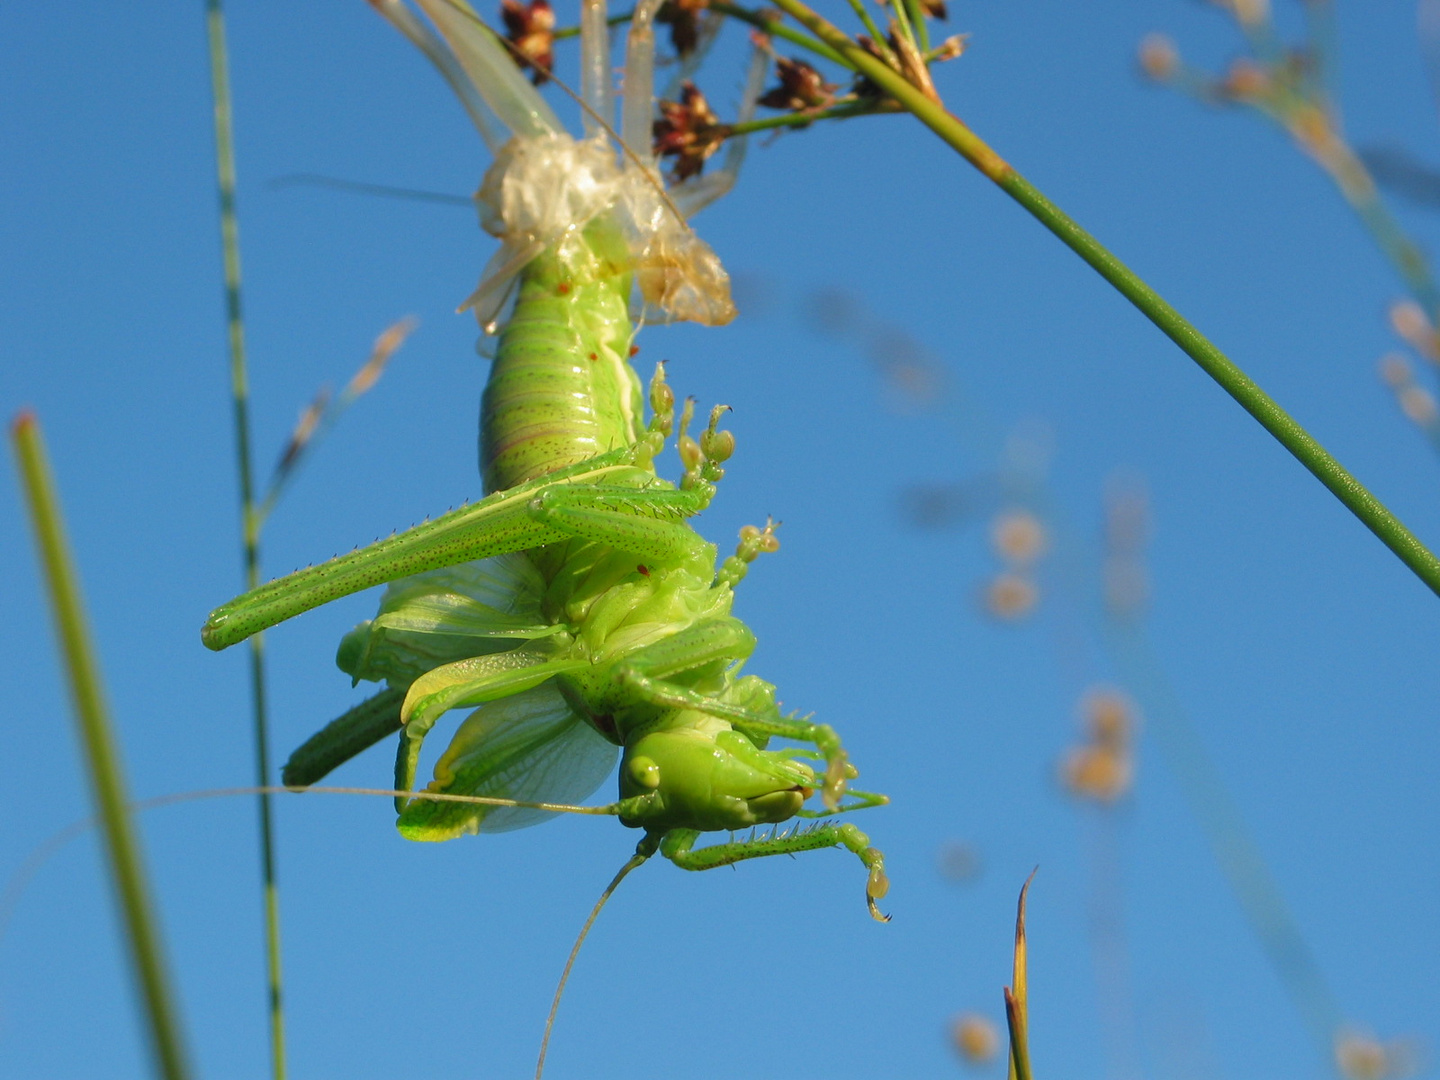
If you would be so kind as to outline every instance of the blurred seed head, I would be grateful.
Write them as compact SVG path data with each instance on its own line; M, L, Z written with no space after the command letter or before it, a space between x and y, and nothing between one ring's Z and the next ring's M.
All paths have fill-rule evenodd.
M1432 323L1422 307L1413 300L1403 299L1392 304L1389 310L1390 323L1394 332L1422 355L1433 362L1440 361L1440 340Z
M553 52L555 17L550 4L545 0L529 0L523 3L518 0L502 0L500 13L505 29L505 37L511 44L510 55L522 69L532 68L532 82L538 86L548 81L554 63Z
M865 347L866 356L885 380L889 388L898 393L902 405L914 408L922 408L940 398L943 383L942 369L928 349L909 332L895 325L883 324L871 328Z
M1413 1040L1394 1040L1384 1043L1367 1031L1351 1028L1338 1032L1334 1045L1336 1067L1345 1080L1401 1080L1419 1071L1422 1062L1419 1048Z
M1132 780L1132 770L1129 756L1107 748L1086 746L1072 749L1061 763L1060 778L1063 785L1073 795L1106 804L1114 803L1129 791Z
M1081 714L1087 733L1096 745L1120 751L1127 749L1136 726L1137 715L1134 705L1127 695L1116 689L1108 687L1097 687L1086 692L1081 702Z
M302 412L283 451L276 468L276 473L282 475L290 471L295 465L315 434L329 404L332 395L329 386L322 386L314 398Z
M1000 1040L997 1026L984 1016L973 1013L965 1013L956 1017L951 1026L951 1039L957 1053L966 1064L976 1066L986 1065L995 1059L1000 1050Z
M991 528L991 543L996 555L1017 567L1023 567L1032 563L1042 555L1047 545L1047 539L1043 525L1032 513L1024 510L1009 510L1000 514L994 521Z
M1039 589L1032 580L1020 574L1007 572L996 576L984 590L983 600L986 611L993 617L1005 621L1017 621L1029 615L1039 602Z
M1413 370L1408 360L1403 354L1396 352L1391 352L1382 357L1379 363L1379 370L1380 376L1387 386L1398 391L1413 381Z
M1178 69L1180 59L1178 49L1170 37L1159 33L1151 33L1141 41L1137 54L1139 65L1144 74L1153 80L1162 82L1171 79Z
M1131 746L1139 717L1131 698L1112 687L1095 687L1083 694L1080 705L1080 718L1086 741L1068 752L1061 762L1059 773L1061 783L1072 795L1106 804L1114 803L1129 791L1133 780L1133 761Z
M347 384L343 395L347 403L364 394L374 387L384 372L390 360L417 326L419 321L412 317L406 317L391 325L377 337L368 360Z
M1257 26L1269 20L1270 13L1268 0L1213 0L1216 4L1232 13L1240 23L1248 27Z
M1435 397L1428 390L1413 384L1402 389L1397 396L1400 407L1405 416L1419 427L1430 427L1437 419L1437 403Z
M1271 89L1271 79L1263 69L1252 61L1242 58L1232 62L1221 83L1221 88L1227 96L1236 100L1251 101L1264 97Z
M940 848L937 854L937 870L943 879L957 883L971 883L980 876L981 862L978 854L974 848L968 844L957 841L947 841Z

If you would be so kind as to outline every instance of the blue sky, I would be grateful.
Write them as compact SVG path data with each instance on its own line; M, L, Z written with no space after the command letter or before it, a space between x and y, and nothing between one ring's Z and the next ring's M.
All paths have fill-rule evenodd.
M1437 601L1218 389L1079 261L911 119L885 116L757 142L737 191L696 220L741 285L742 317L727 329L650 328L640 362L664 358L677 391L731 404L739 450L701 530L719 543L768 514L783 520L783 552L757 565L736 606L762 642L750 668L841 731L868 784L894 798L862 823L890 860L892 925L870 923L853 861L832 852L697 875L648 865L619 891L579 960L551 1047L550 1077L956 1076L945 1025L962 1009L1000 1018L1016 891L1037 864L1030 910L1033 1056L1042 1074L1080 1078L1318 1077L1328 1069L1227 888L1156 726L1175 720L1151 694L1169 685L1244 818L1344 1016L1379 1033L1440 1043L1440 886ZM202 650L198 623L239 585L208 85L200 5L10 6L0 13L1 407L38 409L50 441L137 798L248 782L251 770L243 655ZM267 529L264 560L273 575L318 560L477 495L474 415L485 371L470 318L453 315L493 247L468 210L272 183L297 172L467 194L488 162L457 104L414 51L360 2L255 3L229 11L257 460L263 474L318 385L344 382L388 323L413 313L422 324L386 376L310 459ZM980 0L951 7L971 48L937 76L949 106L1204 329L1419 533L1440 540L1437 461L1374 375L1398 282L1326 179L1279 135L1248 116L1204 109L1135 76L1135 42L1163 28L1199 63L1219 67L1240 47L1233 27L1207 4ZM526 1076L559 970L579 923L636 838L611 821L579 819L432 847L399 839L386 801L304 799L278 807L292 1069L300 1077ZM147 1070L93 837L50 859L20 900L0 949L0 1059L8 1076L141 1077ZM253 804L232 799L150 812L144 834L197 1061L207 1078L262 1076L266 1060ZM0 849L0 873L88 809L12 473L0 470L0 669L11 689L13 732L0 774L16 812ZM1046 432L1050 467L1032 499L1054 536L1034 619L998 627L974 600L998 566L984 539L992 502L952 527L918 530L903 512L906 490L994 475L1015 431ZM1408 3L1342 4L1340 86L1347 128L1358 143L1397 142L1434 161L1436 118ZM1066 798L1053 779L1086 687L1128 684L1154 712L1140 738L1136 789L1109 823ZM374 609L367 595L317 611L272 633L274 736L281 756L359 696L331 663L338 636ZM1147 662L1110 647L1095 598L1102 497L1115 473L1143 476L1153 512ZM924 408L906 407L867 356L876 340L906 343L940 374L944 391ZM1095 904L1113 851L1127 959L1120 997L1096 971ZM726 115L739 83L739 43L719 51L701 84ZM979 852L980 876L960 885L936 873L937 852L956 841ZM854 325L817 333L815 296L839 290ZM346 765L338 782L387 784L385 751ZM1400 204L1403 223L1428 244L1438 220Z

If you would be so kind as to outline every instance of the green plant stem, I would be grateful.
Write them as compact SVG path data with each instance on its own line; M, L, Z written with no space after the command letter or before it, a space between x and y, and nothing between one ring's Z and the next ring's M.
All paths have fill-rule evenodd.
M248 383L241 298L241 277L235 197L234 143L224 19L220 0L206 0L206 20L213 89L218 191L224 268L224 285L242 533L242 556L247 590L259 585L259 518L255 507L250 432ZM285 1080L287 1071L285 1045L278 888L275 865L271 795L262 791L257 797L260 835L262 896L264 916L272 1080ZM249 658L256 783L262 789L271 783L265 658L262 634L250 638Z
M849 67L842 55L818 39L802 33L780 21L768 18L758 12L721 0L711 0L710 9L747 23L773 37L779 37L842 66Z
M77 573L69 548L58 497L38 421L27 412L14 421L12 437L45 578L89 774L93 799L104 836L114 886L120 905L132 967L145 1005L151 1049L158 1075L170 1080L182 1080L190 1074L158 926L154 914L138 840L133 830L121 759L101 685L99 668L87 624Z
M797 112L762 118L732 125L728 129L728 136L746 135L762 131L790 127L803 127L819 121L844 119L872 115L891 114L904 111L893 105L882 102L867 101L863 102L853 102L811 112Z
M578 25L557 28L553 33L553 40L562 40L574 37L578 37L582 28ZM634 15L633 10L619 14L609 16L606 21L607 27L613 27L630 22Z
M891 69L861 49L854 41L799 0L775 0L776 4L842 57L843 64L869 78L996 184L1088 264L1168 336L1296 458L1434 592L1440 596L1440 561L1372 494L1250 378L1154 290L1024 178L958 118Z

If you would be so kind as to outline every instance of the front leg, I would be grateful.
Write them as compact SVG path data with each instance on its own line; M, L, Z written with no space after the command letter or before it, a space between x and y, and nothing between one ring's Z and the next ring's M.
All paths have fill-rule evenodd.
M726 617L693 626L634 653L616 667L615 681L650 703L678 709L690 709L729 721L736 729L758 741L773 735L815 745L827 764L822 797L829 811L837 810L847 782L855 773L837 733L830 726L780 714L767 692L758 706L753 699L742 703L727 701L672 681L672 676L722 661L742 660L750 655L756 642L751 632L738 618Z
M888 922L890 918L879 911L877 902L888 893L889 882L884 870L884 855L871 845L868 837L854 825L824 822L808 828L797 825L788 832L775 831L770 834L693 849L700 835L699 831L678 829L666 833L660 845L660 853L682 869L700 871L733 864L747 859L779 855L791 855L803 851L832 847L843 847L855 854L867 869L866 902L871 915L879 921Z

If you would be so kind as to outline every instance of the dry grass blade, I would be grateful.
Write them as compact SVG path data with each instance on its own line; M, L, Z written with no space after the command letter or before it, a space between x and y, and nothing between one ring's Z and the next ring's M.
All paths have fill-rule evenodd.
M1036 871L1032 871L1021 889L1017 908L1012 985L1003 989L1010 1039L1009 1080L1031 1080L1031 1074L1028 1045L1028 1010L1027 955L1025 924L1027 893Z

